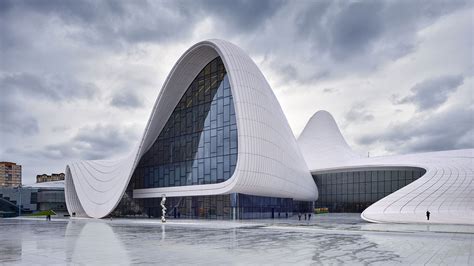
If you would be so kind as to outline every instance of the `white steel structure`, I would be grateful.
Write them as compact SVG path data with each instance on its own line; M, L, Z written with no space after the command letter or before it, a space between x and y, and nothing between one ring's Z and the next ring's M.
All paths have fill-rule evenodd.
M140 143L126 158L114 161L82 161L70 163L66 168L65 188L67 208L70 214L75 216L101 218L111 214L123 199L133 194L133 199L157 199L164 195L171 199L180 197L241 194L311 202L318 199L318 189L313 179L318 173L340 171L345 172L398 167L415 167L425 169L426 173L418 179L375 202L362 213L362 219L373 222L427 222L424 214L428 210L432 213L431 223L474 224L474 181L473 162L474 150L464 150L369 158L359 156L347 144L332 116L328 112L319 111L310 120L297 142L277 100L265 78L253 61L237 46L223 40L208 40L196 44L184 53L170 72L158 96ZM219 181L198 183L188 180L162 184L155 180L145 181L143 186L137 187L132 176L156 175L161 169L139 170L148 153L153 159L157 150L161 134L168 134L170 121L179 114L181 106L186 109L196 103L186 99L188 92L204 93L201 89L192 87L195 82L208 82L199 79L200 75L207 75L208 66L218 59L226 76L217 84L228 82L232 94L226 100L227 108L230 100L235 110L236 141L236 156L235 168L227 172L230 176ZM213 111L211 109L203 122L207 123ZM179 168L172 169L170 175L179 174ZM175 156L172 146L168 151Z
M474 224L474 149L446 151L404 155L388 156L368 158L356 155L348 146L331 115L325 111L318 111L310 120L298 140L302 151L310 170L314 174L327 171L343 171L347 172L390 167L417 167L425 169L426 173L417 180L379 200L363 211L361 217L367 221L378 222L415 223L422 222L456 224ZM427 210L432 214L428 222L425 215Z
M217 57L221 58L228 73L234 102L238 134L238 159L236 168L231 178L222 183L198 185L140 189L134 190L134 198L146 198L161 197L163 193L168 197L211 195L235 193L272 197L292 198L296 200L313 201L317 199L318 192L299 149L297 143L284 114L273 92L262 73L248 55L235 45L221 40L208 40L196 44L183 54L171 71L159 94L139 146L128 157L118 161L82 161L69 164L66 170L66 197L69 212L79 216L102 218L112 212L119 202L139 161L154 143L171 114L190 84L203 67Z

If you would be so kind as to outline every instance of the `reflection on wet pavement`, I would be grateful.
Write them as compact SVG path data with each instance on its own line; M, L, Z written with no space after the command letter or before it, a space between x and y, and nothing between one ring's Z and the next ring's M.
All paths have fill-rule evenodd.
M474 231L473 227L433 225L366 224L356 216L347 214L319 217L309 222L292 219L272 220L258 220L238 222L183 220L171 221L164 225L155 220L93 220L84 219L58 220L50 222L32 219L0 219L0 264L45 264L49 263L64 264L121 264L144 263L193 264L314 264L340 264L344 263L357 264L419 264L432 263L437 264L470 265L474 264Z

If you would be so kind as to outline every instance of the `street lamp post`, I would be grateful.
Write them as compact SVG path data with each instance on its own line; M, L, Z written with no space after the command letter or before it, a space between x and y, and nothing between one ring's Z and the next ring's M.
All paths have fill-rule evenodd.
M22 199L22 195L21 190L22 186L21 184L17 187L19 194L19 203L18 207L19 211L19 218L21 215L21 211Z

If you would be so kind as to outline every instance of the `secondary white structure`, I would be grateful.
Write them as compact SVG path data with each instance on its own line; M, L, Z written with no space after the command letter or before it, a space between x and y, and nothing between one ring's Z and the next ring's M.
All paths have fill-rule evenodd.
M235 193L270 197L289 198L305 201L315 201L318 196L317 188L307 168L296 141L280 106L265 78L252 60L238 47L228 42L220 40L208 40L196 44L183 54L169 74L159 94L139 146L128 157L118 161L82 161L69 164L66 170L66 195L69 212L78 216L101 218L112 212L121 199L137 166L144 155L154 144L171 115L190 85L199 73L213 60L220 56L228 75L235 111L238 139L237 164L232 176L224 182L209 184L133 189L133 198L159 198L163 194L170 197L228 194Z
M322 172L349 172L398 167L416 167L425 169L426 173L416 180L376 202L362 212L361 217L367 221L378 222L395 222L400 223L427 222L426 213L427 209L431 214L429 223L470 224L474 224L474 149L446 151L404 155L388 156L367 158L356 155L348 146L331 115L325 111L318 111L310 120L298 140L302 151L311 173L315 175Z

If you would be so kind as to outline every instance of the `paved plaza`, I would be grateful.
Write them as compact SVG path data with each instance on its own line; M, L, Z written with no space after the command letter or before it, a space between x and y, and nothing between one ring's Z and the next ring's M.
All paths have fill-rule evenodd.
M268 220L250 220L235 222L229 221L169 220L165 225L154 219L122 219L106 220L84 219L54 219L50 222L41 219L25 218L0 219L0 264L121 264L166 264L170 265L183 264L220 265L226 264L239 265L283 265L287 264L300 265L341 264L429 264L474 265L474 227L459 225L385 224L373 224L362 221L358 214L326 214L313 216L311 221L299 221L295 218Z

